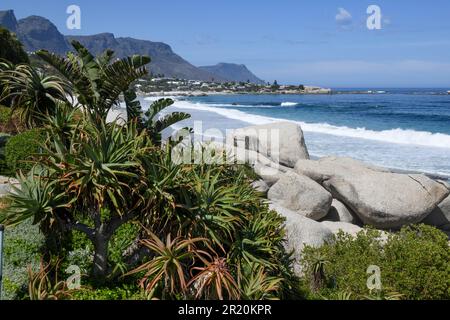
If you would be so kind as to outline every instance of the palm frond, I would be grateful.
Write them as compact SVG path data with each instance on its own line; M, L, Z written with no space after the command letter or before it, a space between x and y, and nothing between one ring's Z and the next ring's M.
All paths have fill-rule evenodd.
M153 102L149 109L146 113L145 115L150 123L153 123L154 119L156 116L158 114L163 110L172 105L173 105L174 101L171 99L160 99L154 102Z
M124 98L126 106L127 116L128 121L132 121L138 123L136 124L141 125L142 121L142 110L141 105L137 97L136 93L132 90L128 90L124 92Z
M156 132L160 132L179 122L189 119L191 115L186 113L180 112L174 112L172 113L164 116L156 121L154 125Z
M61 57L53 53L51 53L45 50L40 50L35 53L42 59L53 67L65 78L73 85L74 89L78 95L78 98L81 104L86 105L92 104L95 100L95 96L91 86L91 82L88 77L84 74L77 63L76 59L70 57L74 55L69 54L67 58Z

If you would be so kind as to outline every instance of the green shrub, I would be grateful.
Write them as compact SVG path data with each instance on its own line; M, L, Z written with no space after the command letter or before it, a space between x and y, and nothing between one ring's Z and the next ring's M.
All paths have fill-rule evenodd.
M40 129L33 129L17 135L10 138L6 144L5 151L5 157L7 165L11 171L15 172L19 170L29 171L33 165L33 163L27 162L34 155L40 153L41 148L40 146L43 141L44 137L44 132Z
M39 231L38 226L32 225L32 220L27 221L15 227L5 229L4 248L3 276L2 299L8 300L21 299L27 294L27 285L28 283L27 268L30 264L34 269L38 269L41 256L41 251L44 241L44 237Z
M141 291L136 285L121 285L123 286L107 287L93 289L91 288L85 288L78 290L71 294L71 299L74 300L145 300L145 295Z
M7 176L11 174L10 170L6 162L5 153L5 146L10 137L8 134L0 133L0 175Z
M0 105L0 126L6 126L9 122L10 121L12 112L11 113L11 108L10 108L3 106Z
M16 38L15 34L0 26L0 58L5 59L15 64L24 63L28 63L29 59L27 54L24 49L22 43Z
M13 115L11 108L1 105L0 106L0 131L1 133L12 134L16 134L21 131L23 130L23 126L21 123L19 118L15 112Z
M305 269L305 277L304 282L309 285L317 272L319 256L323 267L324 284L314 296L330 299L336 299L344 294L349 296L353 299L365 299L401 297L403 299L423 300L450 299L450 252L447 235L434 228L424 225L411 227L405 227L400 232L390 235L386 241L379 232L372 230L359 233L356 237L341 233L332 241L319 248L307 247L304 252L303 264ZM367 287L368 276L367 270L370 265L380 266L382 287L381 291L371 293Z

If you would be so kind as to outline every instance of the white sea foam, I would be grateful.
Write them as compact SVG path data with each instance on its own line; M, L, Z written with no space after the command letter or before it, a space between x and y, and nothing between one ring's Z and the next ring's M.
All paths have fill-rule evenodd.
M401 129L395 129L380 131L371 130L364 128L352 128L344 126L337 126L326 123L307 123L289 120L250 114L234 109L213 107L203 103L194 103L187 101L176 101L174 106L179 108L213 112L228 118L243 121L254 125L258 125L282 121L290 121L299 123L304 131L328 134L336 136L350 137L392 143L444 148L450 148L450 135L420 131Z
M250 105L236 104L232 104L214 103L210 103L209 106L214 107L218 106L216 107L239 108L276 108L280 106L272 105L264 105L258 104Z
M298 106L298 103L292 102L285 102L281 103L281 106L284 107L291 107Z

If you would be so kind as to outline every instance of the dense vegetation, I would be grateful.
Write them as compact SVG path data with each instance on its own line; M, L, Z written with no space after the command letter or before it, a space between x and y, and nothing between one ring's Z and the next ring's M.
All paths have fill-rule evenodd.
M78 43L73 42L77 54L70 54L65 58L43 51L36 54L59 71L60 76L48 76L28 65L6 65L0 79L6 84L12 110L28 128L38 128L43 135L40 153L34 155L19 178L20 186L7 200L11 202L0 217L0 222L12 226L31 220L34 225L38 225L45 238L41 251L43 261L39 270L29 270L29 299L49 298L93 297L86 288L81 292L70 294L61 279L61 268L74 263L88 272L82 283L113 296L123 297L131 285L132 296L145 294L146 298L252 299L295 296L295 280L290 267L291 261L283 246L282 218L268 209L261 196L251 188L247 170L241 166L175 164L171 159L171 149L176 143L161 144L161 132L172 124L188 118L188 114L176 113L159 116L160 112L172 104L171 99L156 101L144 115L130 84L147 73L144 66L150 62L149 57L137 56L114 61L111 50L96 58ZM127 108L127 121L106 122L107 114L123 98ZM7 145L15 146L26 135L34 135L36 131L29 131L11 139ZM123 293L111 293L109 288L116 288Z
M14 64L24 63L28 63L29 59L27 53L25 52L21 43L15 36L15 35L11 33L6 29L0 26L0 59L6 60Z
M44 51L35 53L42 61L33 65L0 61L0 83L2 87L0 115L1 130L13 136L4 139L0 137L0 148L4 155L0 160L1 169L17 176L20 185L0 202L0 222L8 227L5 242L5 297L12 299L257 299L296 298L356 299L377 298L449 299L449 250L446 236L430 227L407 228L385 240L375 231L362 232L355 238L343 234L320 248L307 248L303 259L304 275L301 280L293 274L291 254L285 251L284 219L269 208L262 196L250 186L256 175L244 165L178 164L172 157L179 140L162 140L162 132L174 124L190 117L186 113L167 113L171 99L156 100L144 114L133 88L136 81L147 75L148 56L136 56L115 60L113 52L108 50L96 58L78 42L73 41L75 52L63 57ZM382 272L383 290L368 293L366 270L369 265L378 265ZM69 288L67 279L74 266L82 272L81 288ZM126 117L107 121L108 114L122 102L126 107ZM46 74L51 65L52 75ZM45 63L46 69L37 67Z
M443 299L450 299L450 253L447 236L435 228L424 225L412 227L405 227L398 233L390 234L387 238L377 231L373 230L361 232L355 237L341 232L333 241L319 248L309 247L305 249L303 263L306 275L306 282L309 286L313 297L333 299ZM368 290L367 281L370 275L366 272L369 266L376 266L380 268L381 290Z
M41 145L45 136L44 132L40 129L32 129L17 135L10 137L6 143L4 151L5 159L8 169L13 172L16 172L20 170L27 173L34 165L33 157L36 157L41 151Z

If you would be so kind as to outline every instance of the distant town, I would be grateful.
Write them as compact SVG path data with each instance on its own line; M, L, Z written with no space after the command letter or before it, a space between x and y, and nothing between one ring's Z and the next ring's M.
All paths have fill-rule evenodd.
M217 94L331 94L333 90L319 87L299 85L279 85L276 80L272 83L260 84L254 84L249 81L245 82L215 82L214 80L209 82L203 81L178 79L158 76L150 78L141 79L135 84L137 91L140 95L155 96L175 95L182 96L201 96Z

